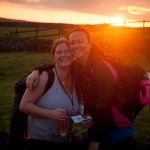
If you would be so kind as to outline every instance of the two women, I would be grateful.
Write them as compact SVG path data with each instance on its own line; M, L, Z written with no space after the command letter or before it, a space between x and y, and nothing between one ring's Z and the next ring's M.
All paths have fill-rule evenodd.
M88 137L89 144L88 148L89 150L108 149L116 148L117 149L128 149L131 145L131 138L133 134L135 129L135 125L131 122L122 114L117 110L113 108L115 98L116 100L115 94L115 90L116 84L108 66L102 61L105 56L105 54L94 45L91 40L89 33L85 29L81 28L77 28L69 33L68 37L69 45L75 59L74 63L72 67L73 73L73 78L74 78L78 93L80 94L80 98L84 100L85 112L91 115L93 119L93 124L89 130ZM34 81L37 81L39 76L38 71L34 71L27 79L27 86L32 87ZM127 121L127 124L121 127L118 127L113 112L114 112L116 116L122 116L122 121Z

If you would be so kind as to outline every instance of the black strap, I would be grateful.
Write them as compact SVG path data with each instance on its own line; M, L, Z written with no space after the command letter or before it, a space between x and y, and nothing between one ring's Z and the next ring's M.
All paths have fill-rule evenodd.
M48 80L46 85L45 90L43 94L47 92L47 91L52 85L54 81L55 76L54 75L54 70L53 72L52 68L49 70L47 70L48 76Z
M39 70L40 75L43 71L47 71L48 75L48 80L46 85L45 90L43 94L45 94L48 89L52 86L54 79L54 71L53 73L54 64L41 64L35 68L33 69L35 70Z
M72 107L72 109L74 109L74 105L73 96L73 86L74 85L72 85L71 94L71 95L67 92L59 77L56 69L55 69L58 80L63 90L69 99L71 103ZM71 79L72 83L73 84L73 78L71 76Z

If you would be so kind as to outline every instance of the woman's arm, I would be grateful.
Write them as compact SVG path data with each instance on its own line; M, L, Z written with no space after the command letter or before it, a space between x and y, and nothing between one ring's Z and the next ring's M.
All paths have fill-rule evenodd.
M30 91L38 85L40 75L39 70L34 70L27 76L26 81L26 87L29 89L27 90L31 90Z
M34 68L34 70L30 73L26 79L26 87L30 90L31 90L38 85L39 79L40 74L44 71L47 71L52 69L53 67L54 69L54 64L40 64L38 67Z
M26 90L22 98L20 105L20 109L21 111L34 116L47 118L56 119L61 119L62 117L66 117L66 111L63 109L59 108L52 110L40 107L41 106L36 105L36 103L40 97L41 97L44 92L46 84L48 80L48 73L44 71L44 73L43 71L39 77L39 81L37 86L31 90L27 89Z

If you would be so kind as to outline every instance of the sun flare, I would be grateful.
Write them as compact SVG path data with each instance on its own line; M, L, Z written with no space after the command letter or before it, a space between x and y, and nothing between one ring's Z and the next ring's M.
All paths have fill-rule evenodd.
M111 17L109 21L110 23L110 24L114 25L121 26L124 24L124 18L122 17Z

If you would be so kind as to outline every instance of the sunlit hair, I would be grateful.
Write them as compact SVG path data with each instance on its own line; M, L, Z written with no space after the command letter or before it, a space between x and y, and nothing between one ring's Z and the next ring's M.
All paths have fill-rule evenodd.
M52 45L52 47L51 52L53 56L55 53L56 48L59 44L64 43L68 45L69 48L69 43L67 39L64 37L60 37L62 38L59 38L55 40L54 41Z
M77 27L75 28L69 32L69 35L68 33L67 37L69 40L69 36L74 32L79 32L77 31L81 32L85 34L89 42L91 43L92 39L91 41L91 36L89 31L83 27Z

